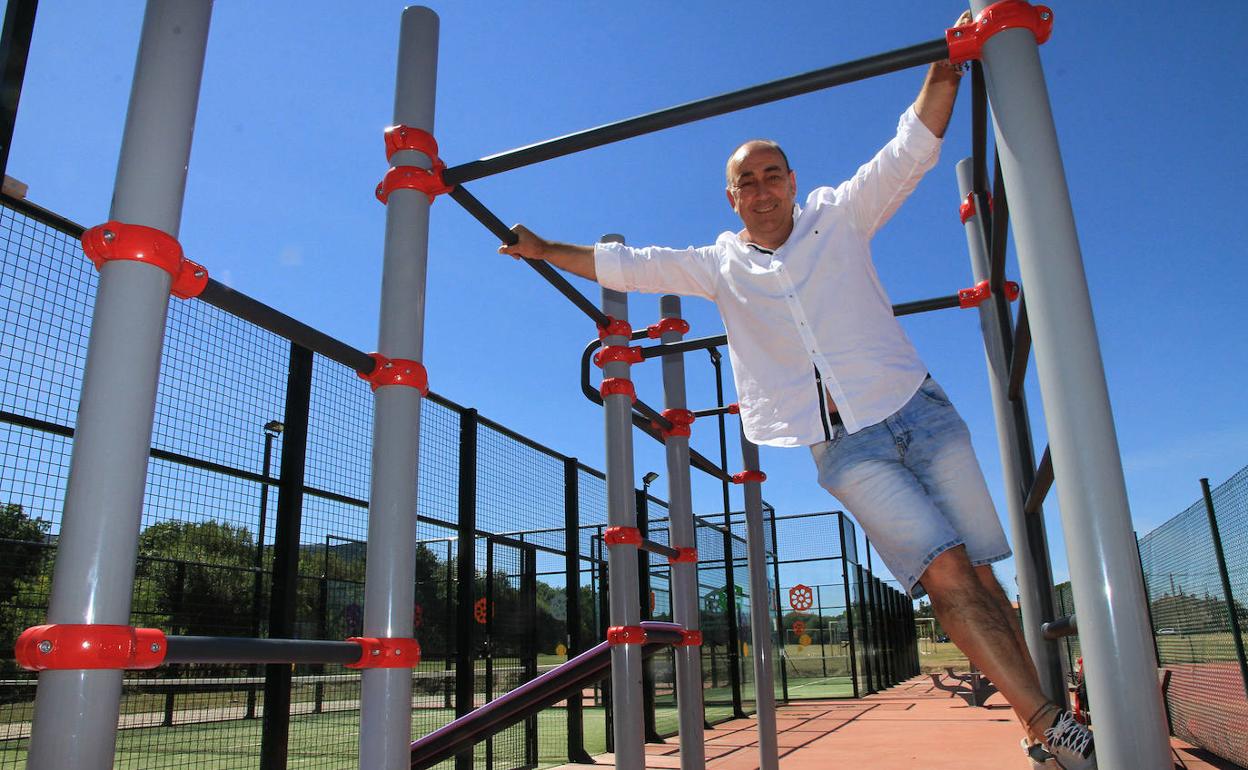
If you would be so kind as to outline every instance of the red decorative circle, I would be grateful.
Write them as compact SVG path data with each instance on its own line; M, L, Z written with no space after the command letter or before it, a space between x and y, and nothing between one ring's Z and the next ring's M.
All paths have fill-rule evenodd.
M790 605L793 610L800 611L809 610L813 605L813 592L811 588L802 584L797 584L789 589L789 593Z
M799 636L805 632L806 628L806 624L802 621L798 620L793 623L792 628L795 634Z
M482 597L475 602L474 609L474 617L477 623L484 625L488 622L489 606L486 599Z

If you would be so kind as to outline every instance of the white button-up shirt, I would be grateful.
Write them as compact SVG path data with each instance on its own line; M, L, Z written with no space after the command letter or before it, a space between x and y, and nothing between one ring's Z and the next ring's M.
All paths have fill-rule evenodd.
M743 241L735 233L723 232L712 246L678 249L599 243L594 252L598 283L617 290L701 296L716 303L724 324L745 434L754 443L776 446L808 446L831 438L824 389L830 394L849 434L881 421L905 405L922 383L928 371L896 318L872 263L869 242L938 159L940 142L920 121L911 106L900 119L896 136L850 178L835 188L821 187L811 191L803 207L794 205L794 228L786 243L773 252Z

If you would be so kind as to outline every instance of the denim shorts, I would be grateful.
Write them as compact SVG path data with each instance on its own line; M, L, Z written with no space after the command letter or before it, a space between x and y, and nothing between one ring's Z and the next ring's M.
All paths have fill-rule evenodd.
M887 566L909 594L916 598L926 593L919 582L928 565L945 550L964 544L972 565L990 564L1012 555L972 447L968 428L936 380L928 378L901 409L883 421L849 435L843 425L836 425L831 440L810 446L817 467L819 483L839 500L856 519Z

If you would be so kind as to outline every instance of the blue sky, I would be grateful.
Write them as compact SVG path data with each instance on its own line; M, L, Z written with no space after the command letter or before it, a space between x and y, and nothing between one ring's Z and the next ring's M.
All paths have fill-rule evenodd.
M1245 259L1248 155L1239 144L1248 73L1241 51L1248 28L1248 5L1221 1L1178 15L1170 3L1055 3L1055 32L1042 51L1094 305L1136 529L1143 533L1185 508L1199 495L1198 477L1221 481L1248 462L1248 419L1240 401L1248 350L1237 294L1248 281ZM274 2L216 5L180 233L186 252L219 279L367 351L375 347L384 210L371 193L386 168L380 130L391 121L400 3ZM957 2L855 2L786 4L784 14L744 2L433 3L441 19L436 136L450 165L609 121L939 37L961 10ZM743 139L768 135L787 148L801 191L841 181L885 142L923 79L917 69L687 126L472 183L468 188L502 218L558 239L589 243L604 232L621 232L634 244L702 245L737 224L722 195L725 155ZM496 240L447 198L433 206L425 358L434 389L589 465L603 466L602 417L579 393L579 356L593 325L527 267L495 254ZM139 2L43 0L40 8L8 173L29 184L31 200L89 226L106 219L142 15ZM873 244L878 273L895 302L949 294L972 283L957 206L954 162L969 154L969 88L964 87L940 163ZM985 472L1003 513L999 464L976 313L951 310L908 319L904 326L969 423ZM838 504L817 486L806 450L762 450L766 497L782 514L834 509ZM704 354L688 358L690 405L711 406L714 382ZM695 336L722 331L715 308L701 300L684 301ZM666 470L660 446L637 434L637 473ZM1057 577L1067 574L1055 494L1046 508ZM636 372L642 398L661 405L657 363ZM695 506L701 513L719 506L718 485L695 478ZM1046 441L1035 376L1028 382L1038 456ZM632 300L634 327L658 319L656 295ZM709 424L698 424L693 445L714 458L717 440ZM598 287L576 281L595 300ZM651 488L664 497L665 478Z

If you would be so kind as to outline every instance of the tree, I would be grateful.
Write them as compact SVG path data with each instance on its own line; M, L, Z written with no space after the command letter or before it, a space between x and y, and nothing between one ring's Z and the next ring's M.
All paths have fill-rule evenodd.
M141 532L139 540L139 560L136 571L136 595L142 598L133 611L165 616L172 632L190 635L245 635L250 633L253 614L252 603L255 549L254 536L245 528L214 521L193 522L165 521L150 526Z
M47 541L49 522L30 518L19 503L7 503L0 507L0 646L11 652L18 636L25 628L40 622L46 608L51 546ZM11 670L12 665L7 660L3 668Z

